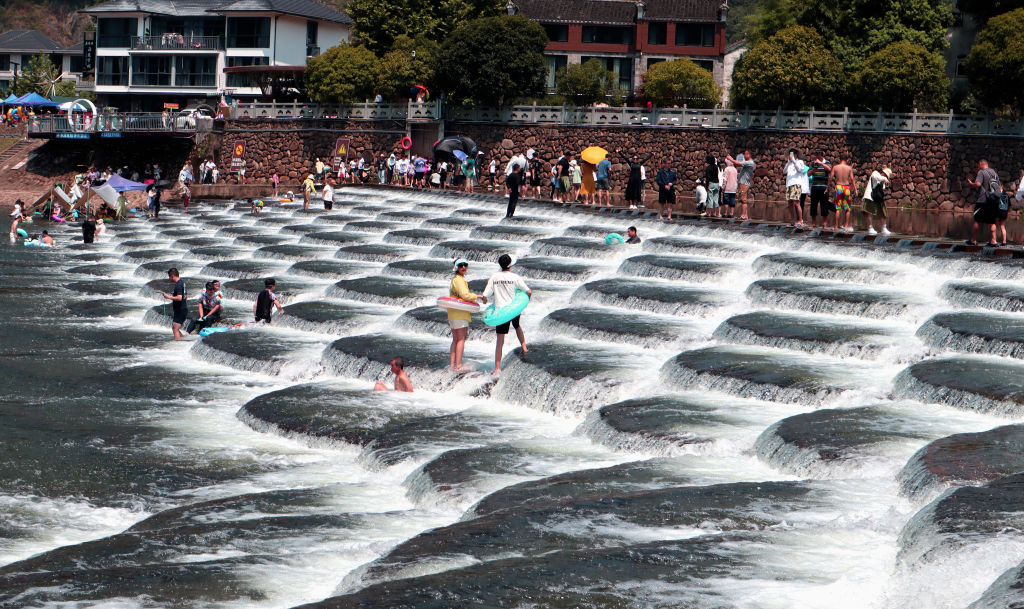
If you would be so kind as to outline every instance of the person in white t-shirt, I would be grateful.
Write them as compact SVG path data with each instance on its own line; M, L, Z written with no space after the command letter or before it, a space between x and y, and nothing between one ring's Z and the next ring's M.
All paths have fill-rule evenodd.
M708 197L708 192L701 179L697 179L696 182L695 196L697 203L697 210L700 215L705 215Z
M322 193L322 198L325 210L333 210L334 194L333 179L327 176Z
M508 254L503 254L497 261L502 270L490 277L482 295L488 299L493 300L495 311L500 310L513 301L517 290L526 292L527 296L532 296L532 292L520 276L511 272L510 268L515 264L516 259ZM515 328L523 353L527 352L525 336L520 326L520 316L518 315L510 321L495 327L496 333L495 367L492 374L496 375L500 374L500 369L504 340L511 326Z

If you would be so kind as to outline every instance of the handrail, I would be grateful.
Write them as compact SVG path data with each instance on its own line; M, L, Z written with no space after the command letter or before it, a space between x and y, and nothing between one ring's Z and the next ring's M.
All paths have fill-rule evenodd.
M81 134L85 136L96 133L108 138L111 134L130 133L162 133L191 135L198 130L208 131L213 120L208 117L176 116L165 116L161 113L105 113L94 116L90 113L75 113L71 115L55 115L29 116L29 133L50 134Z
M169 33L160 35L131 37L131 50L140 51L156 50L203 51L217 51L224 50L224 39L218 36L197 36Z
M813 109L809 111L710 109L679 107L673 108L587 107L527 105L452 107L443 113L440 102L433 102L320 104L308 103L250 103L231 108L228 119L281 120L304 119L385 120L407 122L448 120L454 122L510 124L561 124L647 128L752 129L787 131L820 131L842 133L874 132L879 133L952 134L1024 137L1024 117L1006 117L990 115L955 115L951 113L912 113L829 111ZM188 133L210 128L210 119L177 117L155 121L143 113L122 113L115 115L125 126L107 131L183 132ZM40 132L89 131L79 127L64 127L75 122L36 117ZM98 125L106 114L93 119Z

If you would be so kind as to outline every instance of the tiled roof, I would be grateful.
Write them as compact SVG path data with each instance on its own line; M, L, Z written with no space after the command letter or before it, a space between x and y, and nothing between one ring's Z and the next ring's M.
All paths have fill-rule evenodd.
M62 50L63 47L36 30L12 30L0 34L0 50L7 51L53 51Z
M512 0L520 13L533 21L544 23L584 23L629 25L635 23L636 11L636 3L628 0Z
M240 0L233 2L222 0L111 0L98 5L83 9L78 12L89 13L122 12L137 12L176 16L206 16L210 13L237 12L273 12L339 23L351 23L351 19L346 15L312 0Z
M265 11L276 12L308 18L347 24L351 24L352 20L346 15L312 0L239 0L226 4L221 4L210 12L236 12L253 11L260 12Z
M649 21L712 22L718 20L718 10L724 4L723 0L645 0L646 7L644 19Z
M747 45L745 37L736 41L729 45L725 49L725 54L728 54L743 48Z
M586 23L616 25L629 25L635 23L637 14L637 3L633 0L512 0L519 13L532 20L544 23ZM718 9L723 5L723 0L644 0L645 7L644 20L650 21L709 22L718 21Z
M80 41L63 49L65 51L78 52L84 52L84 42Z

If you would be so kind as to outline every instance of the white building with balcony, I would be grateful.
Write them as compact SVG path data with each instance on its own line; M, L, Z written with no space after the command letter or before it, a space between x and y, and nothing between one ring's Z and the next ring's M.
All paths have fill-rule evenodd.
M80 11L96 17L94 79L85 78L80 88L94 91L101 106L116 107L122 111L139 112L161 111L168 103L184 108L191 104L215 102L224 94L246 101L261 95L261 90L246 76L224 73L225 68L247 66L305 66L308 58L318 56L321 49L349 40L351 19L346 15L311 0L239 0L227 3L223 0L112 0ZM86 41L86 65L89 66L89 45Z
M15 73L20 74L29 64L33 56L40 54L49 55L58 75L63 75L62 80L72 80L77 81L82 71L82 52L81 43L70 47L64 47L36 30L11 30L0 34L0 90L5 98L14 84Z

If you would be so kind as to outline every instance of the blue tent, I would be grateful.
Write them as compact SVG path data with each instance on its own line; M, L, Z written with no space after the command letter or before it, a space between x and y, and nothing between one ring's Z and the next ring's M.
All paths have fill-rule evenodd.
M31 106L36 107L41 106L56 107L60 104L51 101L37 93L33 92L19 98L15 101L18 105Z
M148 187L146 185L128 180L114 173L105 183L110 186L119 192L130 191L139 191L144 190Z
M3 100L0 104L13 105L14 102L19 98L12 93L7 97L7 98Z

